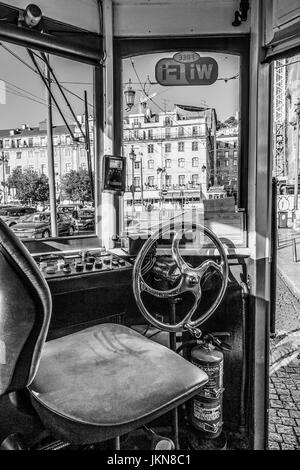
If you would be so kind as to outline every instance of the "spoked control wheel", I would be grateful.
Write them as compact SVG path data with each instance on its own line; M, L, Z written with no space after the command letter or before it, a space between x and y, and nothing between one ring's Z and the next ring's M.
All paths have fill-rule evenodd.
M150 286L144 281L142 268L146 257L157 241L160 238L170 230L170 225L163 226L148 239L140 251L136 259L133 271L133 290L136 302L139 309L146 320L154 326L162 330L170 332L178 332L184 330L196 332L197 328L211 316L220 304L223 298L227 287L229 270L227 257L223 245L217 236L209 229L197 223L191 225L191 229L199 232L206 236L212 241L218 252L220 257L220 263L210 259L206 260L199 266L195 268L189 265L182 257L179 251L179 245L182 234L191 230L179 230L175 232L171 248L172 256L180 272L180 278L177 286L168 290L158 290ZM182 320L172 324L161 321L151 314L143 302L142 297L143 291L157 298L166 299L171 301L185 292L190 292L194 298L194 303ZM201 281L206 273L210 269L214 269L221 279L221 286L217 296L211 306L202 313L195 321L192 318L198 307L202 296Z

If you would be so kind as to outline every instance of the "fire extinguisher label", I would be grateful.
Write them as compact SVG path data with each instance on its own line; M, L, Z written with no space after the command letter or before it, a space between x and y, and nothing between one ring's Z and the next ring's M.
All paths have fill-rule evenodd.
M200 402L195 399L193 400L194 408L193 413L194 417L197 421L197 428L205 431L213 433L217 433L222 426L221 415L221 405L219 404L215 406L209 408L206 404Z
M202 395L210 397L218 397L223 391L223 361L219 363L214 365L204 364L200 364L197 362L192 360L191 362L202 370L208 375L209 379L208 381L201 391Z

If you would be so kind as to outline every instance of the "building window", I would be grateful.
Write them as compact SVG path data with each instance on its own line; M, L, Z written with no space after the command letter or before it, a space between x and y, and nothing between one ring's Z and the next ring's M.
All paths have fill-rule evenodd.
M193 174L192 177L192 182L193 186L199 184L199 175L197 174Z
M152 144L150 144L146 147L148 147L148 153L153 153L154 151L154 145Z
M180 175L179 174L178 179L179 186L183 186L185 183L185 175Z
M165 151L166 153L170 153L171 151L171 143L166 143L165 146Z
M41 144L42 146L46 146L46 137L41 137Z
M149 160L148 163L148 167L149 169L153 169L154 167L154 160Z
M86 170L87 168L87 164L83 162L83 163L80 164L80 166L82 170Z
M149 187L153 187L154 185L154 176L148 176L148 185Z
M138 125L139 123L139 119L138 118L134 118L133 125Z
M166 126L170 126L171 125L171 121L170 117L166 117L164 121L164 125Z
M134 186L135 188L140 187L140 177L134 177Z
M199 142L196 141L192 142L192 151L198 151L198 143Z
M172 182L172 176L170 175L166 175L165 180L166 186L169 187L171 186Z
M178 150L179 152L183 152L184 150L184 142L178 142Z
M140 162L135 162L134 164L134 168L137 169L141 168L140 167Z
M227 151L224 152L224 157L228 159L229 157L229 152Z
M229 161L227 160L225 160L225 167L228 167L229 165Z
M68 157L71 155L71 149L69 148L65 148L65 156Z
M178 129L178 136L184 136L184 127L180 126Z
M10 173L10 166L8 165L5 166L5 171L6 175L9 175Z
M46 173L46 166L47 165L43 164L41 166L41 173L44 174Z
M85 157L86 155L86 150L84 148L80 148L80 155L81 157Z
M166 159L165 163L165 167L167 168L171 168L171 159Z
M235 150L233 153L233 157L236 158L238 157L238 152Z
M193 126L192 130L192 134L193 136L197 136L199 134L198 127L197 126Z
M153 137L153 131L154 130L150 129L148 131L148 139L152 139Z
M17 153L16 151L16 157L17 159L21 159L22 155L22 152L18 151Z
M166 128L165 131L165 138L170 138L171 134L171 129L170 128Z
M194 157L193 159L192 157L192 166L194 167L198 167L199 165L199 159L198 157Z
M67 145L70 145L71 143L71 138L68 134L68 136L66 136L66 141Z
M10 147L9 139L5 139L4 142L4 147L6 148Z
M185 159L181 158L178 160L178 167L183 168L185 167Z
M71 163L66 163L65 167L66 173L69 173L71 170Z

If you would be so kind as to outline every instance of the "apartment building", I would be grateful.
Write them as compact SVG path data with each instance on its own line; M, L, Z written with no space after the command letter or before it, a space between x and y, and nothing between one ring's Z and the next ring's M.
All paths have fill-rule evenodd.
M39 123L39 127L31 127L24 123L20 128L12 129L0 130L0 150L4 167L0 173L0 178L1 182L10 175L12 171L16 168L23 170L27 169L48 175L47 148L47 128L46 120ZM57 180L72 169L87 168L87 157L85 145L79 127L74 124L70 124L70 128L77 141L74 142L66 125L53 126L54 163ZM90 136L91 140L93 139L93 121L91 117L89 120ZM79 116L79 121L85 133L84 116Z
M155 199L162 196L166 199L173 199L177 197L198 198L205 197L210 182L213 177L215 140L216 118L214 110L185 106L176 105L173 111L163 112L154 115L150 113L130 114L125 118L123 132L123 154L127 160L127 189L125 197L130 202L133 196L136 200L142 199Z

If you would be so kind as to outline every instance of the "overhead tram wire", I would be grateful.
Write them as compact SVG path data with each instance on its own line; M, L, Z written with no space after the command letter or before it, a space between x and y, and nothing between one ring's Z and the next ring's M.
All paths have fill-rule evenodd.
M48 106L45 99L36 95L32 94L32 93L21 88L4 79L0 79L1 80L7 84L9 85L5 87L2 87L2 90L6 90L7 92L21 97L32 101L45 106ZM52 109L56 111L57 111L54 105L52 105ZM73 119L72 118L71 114L68 114L68 118ZM32 95L28 97L25 93ZM23 91L24 93L21 93L19 90ZM16 90L13 89L16 88Z
M29 64L24 60L17 54L15 53L9 48L1 42L0 41L0 46L1 46L10 54L18 60L25 66L29 69L34 73L38 75L38 72ZM67 92L81 101L84 102L84 99L74 92L65 87L61 85L62 88ZM89 106L93 108L94 108L94 105L92 103L88 103ZM52 83L56 84L55 83L52 79L51 82Z
M30 57L40 76L50 95L52 99L56 106L57 110L58 110L60 115L68 129L69 133L72 138L73 141L77 141L79 139L76 139L68 123L57 102L57 101L50 88L45 77L44 77L43 73L40 69L39 65L38 65L34 56L31 50L27 48L27 51Z
M143 91L143 92L148 99L159 109L165 114L165 110L150 97L147 93L148 92ZM144 89L143 85L137 72L134 63L134 61L130 58L133 69L137 78L142 89ZM194 137L192 133L186 132L187 136L190 137ZM170 117L170 120L174 123L176 123L176 121ZM212 108L207 108L210 109Z

